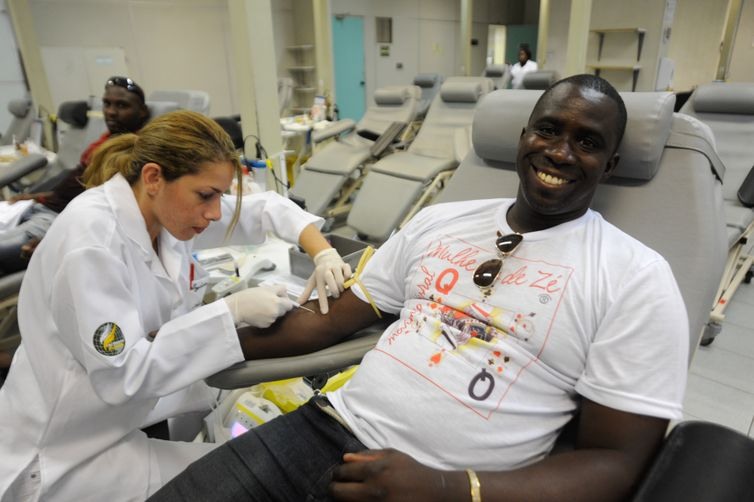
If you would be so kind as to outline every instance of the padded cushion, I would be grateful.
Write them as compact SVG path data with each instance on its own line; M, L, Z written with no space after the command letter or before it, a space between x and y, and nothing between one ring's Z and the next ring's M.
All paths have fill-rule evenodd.
M483 72L483 76L493 78L498 78L503 76L505 72L506 66L502 64L493 65L488 65Z
M87 101L68 101L63 103L59 106L58 113L58 117L66 123L77 128L84 128L87 124L89 107Z
M558 80L557 73L553 71L541 70L527 73L523 76L523 85L524 89L533 89L544 90L550 87L554 82Z
M477 102L482 94L484 94L482 83L477 80L471 81L464 81L460 79L448 79L442 86L440 91L443 102Z
M754 114L754 84L750 83L712 83L702 85L694 92L693 101L694 112L703 113L751 114Z
M374 97L375 103L379 105L402 105L410 96L410 95L405 86L388 86L376 90Z
M434 178L439 172L450 169L455 168L457 164L454 159L428 157L414 154L410 152L397 152L380 160L372 166L371 171L385 174L401 178L427 182ZM371 178L371 172L368 178Z
M668 137L673 116L674 94L667 92L656 93L621 93L628 112L628 121L624 137L619 149L621 159L613 175L630 179L647 180L653 177L659 166L659 160ZM542 92L531 90L499 90L485 96L477 107L472 132L472 138L474 149L481 158L488 160L515 163L520 135L527 121L510 120L510 117L528 117Z
M8 102L8 109L10 113L16 117L20 118L24 118L30 110L32 104L30 100L26 99L15 99Z
M433 87L437 82L439 78L439 74L433 73L435 74L419 74L413 79L413 84L423 88Z

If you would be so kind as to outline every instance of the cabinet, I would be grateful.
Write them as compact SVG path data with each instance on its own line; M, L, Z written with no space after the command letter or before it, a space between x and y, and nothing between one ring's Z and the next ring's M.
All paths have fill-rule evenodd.
M293 93L291 105L291 110L295 113L303 113L311 109L316 91L316 68L314 64L314 45L310 44L289 46L288 45L287 50L289 54L289 63L287 69L293 81Z
M630 71L632 74L632 90L635 92L639 73L641 69L640 61L646 29L641 28L612 28L608 29L592 29L589 33L595 33L598 37L597 62L586 65L594 71L595 75L599 76L602 70ZM635 61L624 63L602 63L602 54L606 36L614 34L632 34L636 36L636 41L637 49Z

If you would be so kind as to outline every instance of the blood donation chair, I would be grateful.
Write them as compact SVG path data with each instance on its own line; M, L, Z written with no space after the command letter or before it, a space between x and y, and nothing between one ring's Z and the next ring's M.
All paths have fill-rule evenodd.
M435 73L423 73L415 76L413 83L421 89L421 98L417 112L417 119L423 119L426 115L430 106L441 87L444 80L442 75Z
M522 83L524 89L537 90L544 90L548 88L559 79L557 72L550 70L538 70L533 72L529 72L524 75Z
M723 173L716 171L704 153L678 145L678 136L704 137L707 131L693 118L673 113L674 96L670 93L622 93L628 110L629 121L620 150L621 158L613 178L598 189L593 206L611 222L659 252L669 261L679 285L688 310L691 332L689 347L695 348L709 314L717 285L722 274L726 253L724 241L725 230L720 179ZM472 149L436 202L499 197L515 197L518 184L515 162L519 136L541 91L497 90L483 97L476 110L472 128ZM352 364L373 346L381 331L381 326L376 326L340 344L308 355L240 363L209 378L210 385L222 388L236 388L270 380L315 374L319 363L327 370Z
M492 79L495 87L495 89L505 89L509 88L512 77L510 70L510 66L506 64L490 64L484 68L481 76Z
M26 97L21 99L14 99L8 102L7 108L11 115L11 120L5 132L0 137L0 145L11 145L15 136L16 141L20 143L26 140L29 135L34 116L32 101Z
M417 135L406 152L396 152L381 159L372 166L355 198L346 223L356 231L361 239L376 243L384 242L393 231L408 220L440 191L470 149L470 132L475 109L479 100L494 89L492 80L484 77L449 77L443 84L439 93L435 98Z
M421 93L419 86L389 86L378 89L374 95L374 105L370 106L363 117L356 125L354 131L324 146L312 155L303 166L291 192L294 196L305 199L306 208L309 212L330 218L346 213L350 207L350 197L360 185L360 179L366 169L366 163L371 159L379 157L412 121L416 119ZM327 129L342 132L337 127Z
M752 231L754 233L754 211L749 200L747 208L741 196L747 181L749 193L754 193L754 174L749 175L754 167L754 83L733 83L715 82L697 87L679 112L697 118L711 129L716 145L717 154L724 165L726 174L723 184L723 193L729 252L725 272L718 289L715 306L711 315L709 329L705 333L701 343L706 345L712 342L721 329L725 309L741 282L750 283L754 258L750 252Z
M611 222L656 250L668 260L678 283L688 312L690 329L689 346L693 354L709 314L726 259L726 236L721 180L724 174L722 166L709 158L702 146L712 140L708 129L695 118L673 113L674 95L666 92L652 93L621 93L627 107L629 120L619 152L621 159L612 178L598 188L592 207ZM747 500L752 498L752 440L714 424L681 424L674 428L633 497L635 501L696 500ZM528 90L499 90L484 96L475 113L472 131L472 149L436 202L486 198L515 197L518 185L515 164L519 136L541 91ZM378 339L383 326L374 326L341 343L309 355L243 362L214 375L206 381L211 385L222 388L238 388L270 380L294 377L347 366L357 361ZM568 449L568 435L562 432L557 449Z

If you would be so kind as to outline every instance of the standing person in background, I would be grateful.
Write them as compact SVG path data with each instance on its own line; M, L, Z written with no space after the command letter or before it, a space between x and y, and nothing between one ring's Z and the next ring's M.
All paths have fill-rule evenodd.
M155 118L137 134L122 134L98 147L82 179L92 188L80 195L59 215L30 261L19 296L18 315L22 340L0 394L0 501L143 500L193 461L217 445L150 439L139 429L180 413L209 409L217 393L202 382L206 377L244 359L235 326L241 324L265 328L294 306L283 286L249 288L202 306L208 275L191 255L194 248L265 241L268 231L299 245L316 260L314 283L328 285L337 298L351 271L317 229L324 222L272 191L244 198L224 195L234 177L240 181L240 164L231 140L219 125L202 114L182 110Z
M531 50L528 44L521 44L519 48L518 58L518 62L511 66L511 76L512 74L511 87L514 89L523 89L523 79L525 74L539 70L536 62L531 60L532 55Z

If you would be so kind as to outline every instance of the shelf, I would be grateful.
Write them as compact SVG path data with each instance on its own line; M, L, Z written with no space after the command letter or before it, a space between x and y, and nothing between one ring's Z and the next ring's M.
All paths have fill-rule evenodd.
M290 71L300 71L302 72L313 71L315 70L315 66L289 66L287 69Z
M632 71L633 75L632 84L632 91L635 91L637 83L639 71L640 71L641 67L640 65L622 65L600 64L590 64L586 67L593 69L596 76L599 76L602 70L615 71Z
M646 30L642 28L608 28L606 29L593 29L589 32L596 33L599 37L598 54L597 59L599 60L601 57L605 34L612 33L635 33L638 37L637 61L640 61L644 38Z
M317 88L313 87L295 87L294 90L295 91L304 93L315 92Z
M285 48L288 50L296 51L301 50L312 50L315 46L311 44L304 44L306 45L303 45L289 46Z

